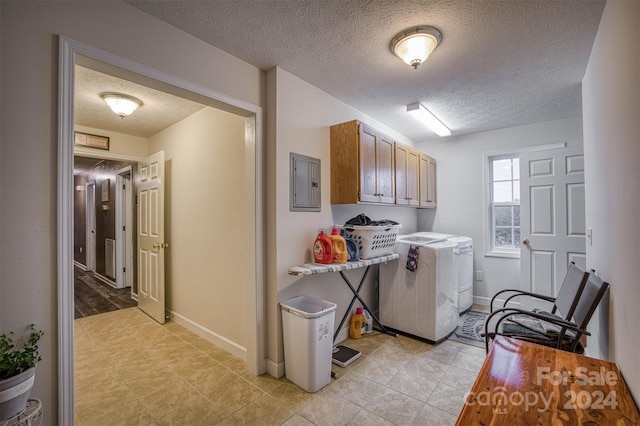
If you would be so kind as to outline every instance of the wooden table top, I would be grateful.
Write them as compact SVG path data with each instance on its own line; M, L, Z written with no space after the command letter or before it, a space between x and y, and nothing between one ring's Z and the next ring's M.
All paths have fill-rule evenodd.
M609 362L497 335L456 423L461 426L478 425L579 425L595 426L616 425L640 425L640 414L616 365Z

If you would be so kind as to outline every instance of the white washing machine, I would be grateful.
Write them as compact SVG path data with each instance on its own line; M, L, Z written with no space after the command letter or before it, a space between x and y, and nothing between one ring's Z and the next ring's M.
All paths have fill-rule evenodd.
M398 262L390 262L380 265L379 280L379 296L380 320L385 326L395 330L417 336L432 342L438 342L449 336L457 327L459 316L455 291L454 263L456 243L448 241L445 237L422 236L413 234L398 237L394 251L400 255ZM408 253L411 245L417 246L418 255L417 268L414 272L407 269Z

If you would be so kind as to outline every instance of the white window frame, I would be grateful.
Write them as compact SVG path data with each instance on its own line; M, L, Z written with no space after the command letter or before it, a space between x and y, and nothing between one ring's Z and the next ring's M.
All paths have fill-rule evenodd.
M564 148L567 143L557 143L555 144L549 144L534 146L524 147L507 150L492 151L483 153L484 198L483 215L485 257L495 257L519 259L521 254L521 250L515 248L507 249L493 248L493 223L492 200L492 180L491 161L502 158L508 158L519 155L526 152L531 152L554 149ZM521 200L522 198L522 187L521 189Z
M496 206L511 206L520 205L520 202L509 202L493 203L493 178L492 163L497 160L514 159L519 158L519 152L511 153L505 154L491 155L487 156L487 161L486 165L487 173L485 183L487 190L488 196L486 200L488 217L487 225L489 229L489 234L487 242L489 248L488 255L500 257L520 258L520 246L512 248L499 248L494 246L495 230L495 223L494 212ZM509 182L513 182L513 173L512 178Z

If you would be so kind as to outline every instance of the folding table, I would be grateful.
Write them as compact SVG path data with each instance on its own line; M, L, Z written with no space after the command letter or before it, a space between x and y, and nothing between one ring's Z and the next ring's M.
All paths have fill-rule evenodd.
M398 254L390 254L374 258L339 264L326 264L308 263L298 266L291 267L288 271L289 275L297 276L300 275L314 275L332 272L339 272L343 280L351 290L353 296L349 305L333 336L334 344L338 335L349 315L356 300L359 300L362 305L371 315L374 323L378 324L379 328L374 328L376 330L395 337L396 333L385 328L360 296L359 294L372 265L384 263L400 258ZM365 267L365 271L357 288L354 287L344 273L345 270L359 269Z

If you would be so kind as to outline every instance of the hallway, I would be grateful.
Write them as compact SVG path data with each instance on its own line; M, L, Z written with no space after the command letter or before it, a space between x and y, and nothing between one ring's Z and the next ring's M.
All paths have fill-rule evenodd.
M448 341L435 346L402 336L395 338L378 333L356 341L348 340L346 344L362 352L363 356L346 368L332 367L339 377L316 394L309 394L284 378L276 379L268 375L257 377L248 372L244 362L173 322L159 325L135 307L92 316L75 320L75 365L76 425L279 425L369 424L390 425L453 425L462 406L465 393L470 390L484 358L484 349Z
M116 289L95 278L92 272L86 272L76 266L74 268L74 318L76 319L98 314L137 306L137 302L131 298L131 288Z

